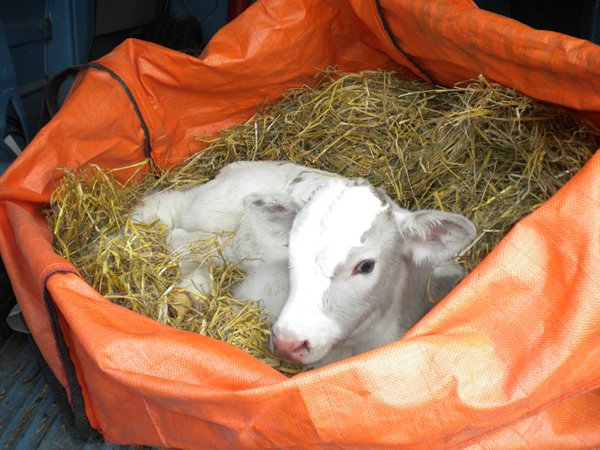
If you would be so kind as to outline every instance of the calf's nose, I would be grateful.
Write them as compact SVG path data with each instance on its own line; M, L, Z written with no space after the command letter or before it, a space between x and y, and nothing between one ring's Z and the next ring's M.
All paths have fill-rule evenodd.
M280 359L295 363L302 363L303 360L309 352L308 340L289 340L278 337L274 335L273 338L273 344L276 356Z

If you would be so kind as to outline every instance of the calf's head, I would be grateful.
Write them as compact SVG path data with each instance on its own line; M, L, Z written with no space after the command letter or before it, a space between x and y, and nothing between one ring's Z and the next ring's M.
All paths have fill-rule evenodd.
M363 323L373 322L394 312L394 305L403 301L411 271L432 267L451 258L467 246L476 233L471 222L460 215L434 210L411 212L399 207L382 192L363 181L333 179L329 183L317 190L305 205L301 206L293 217L288 215L290 228L289 241L290 289L289 296L273 328L272 341L279 358L306 365L313 364L326 356L333 346L355 336Z

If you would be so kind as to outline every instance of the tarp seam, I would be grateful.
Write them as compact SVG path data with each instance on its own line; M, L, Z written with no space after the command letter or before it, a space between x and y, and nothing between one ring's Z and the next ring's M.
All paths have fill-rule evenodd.
M85 412L85 403L82 389L77 379L75 367L71 358L71 354L60 328L58 312L47 286L48 281L51 276L62 273L72 273L78 276L77 272L63 268L58 268L50 271L44 276L43 285L44 299L50 318L60 359L62 363L66 378L66 388L70 395L71 405L75 427L84 434L90 437L96 433L89 421Z
M409 56L403 51L399 44L388 23L386 18L381 4L381 0L375 0L376 9L380 19L382 25L391 42L394 47L414 68L418 70L420 74L424 77L427 82L434 84L432 77L426 72Z

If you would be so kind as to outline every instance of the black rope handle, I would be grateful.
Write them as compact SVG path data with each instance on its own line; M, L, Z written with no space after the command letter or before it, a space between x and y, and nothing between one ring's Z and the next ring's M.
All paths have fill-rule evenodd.
M416 64L414 60L405 53L398 43L397 39L392 32L388 22L386 18L381 4L381 0L375 0L376 8L380 18L382 25L388 36L392 44L398 52L418 70L425 77L427 81L433 84L433 78L425 71L418 65Z
M151 156L150 133L148 127L139 107L130 89L121 77L108 67L98 63L89 63L87 64L72 66L60 72L49 80L44 90L41 114L40 115L40 128L47 124L56 114L60 108L59 102L60 90L66 80L77 75L82 70L91 68L103 71L107 73L122 87L131 103L134 110L138 118L145 137L144 142L144 154L154 169L154 163Z
M69 67L50 78L44 89L39 124L41 128L47 124L50 120L57 113L60 108L59 99L60 90L67 79L74 77L83 69L87 66L83 65L77 65L75 66Z

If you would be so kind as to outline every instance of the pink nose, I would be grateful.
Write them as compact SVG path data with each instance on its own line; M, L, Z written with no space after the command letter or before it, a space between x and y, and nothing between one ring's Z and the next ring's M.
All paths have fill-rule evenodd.
M300 341L296 340L288 340L273 336L273 342L276 356L281 359L296 363L302 363L302 361L309 353L308 341L304 340Z

